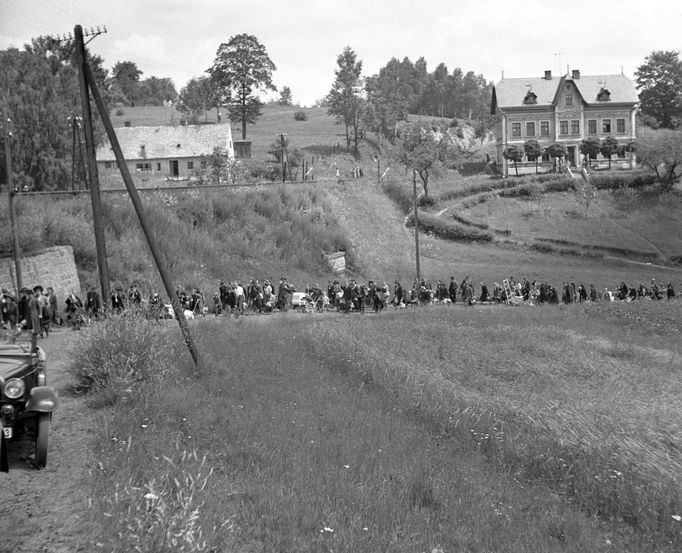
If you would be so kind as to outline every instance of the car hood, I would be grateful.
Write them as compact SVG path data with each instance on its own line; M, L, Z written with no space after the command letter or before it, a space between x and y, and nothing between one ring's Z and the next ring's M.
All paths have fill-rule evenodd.
M27 366L31 361L30 347L17 344L4 344L0 346L0 378L4 379L11 378L20 370Z

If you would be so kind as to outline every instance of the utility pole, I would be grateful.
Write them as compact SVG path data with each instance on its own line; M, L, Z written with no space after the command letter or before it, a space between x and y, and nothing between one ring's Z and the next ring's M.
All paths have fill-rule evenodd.
M171 278L153 234L137 190L129 170L106 107L97 86L95 78L88 64L84 62L83 66L85 81L90 88L117 162L118 166L139 220L144 234L168 296L171 302L186 345L194 362L197 371L201 371L203 366L199 352L191 336L184 311L175 292ZM76 29L77 35L80 28L78 25Z
M281 132L277 134L280 138L281 156L282 183L285 183L286 179L286 173L285 150L285 138L288 134L284 132Z
M8 115L6 105L2 113L2 120L4 132L4 138L7 182L9 201L10 229L15 268L16 280L16 288L15 292L17 298L22 287L21 256L16 223L15 202L16 191L13 184L13 178L11 152L11 132L10 127L11 121Z
M414 215L415 239L416 270L417 282L421 282L420 273L420 266L419 245L418 236L419 230L418 207L417 197L416 174L416 169L413 168L413 193Z
M87 157L86 172L86 181L89 185L93 215L93 221L100 283L103 305L108 306L111 298L108 266L103 223L101 202L92 119L89 95L89 88L85 73L87 65L87 61L82 28L79 24L74 27L76 58L79 74L80 89Z

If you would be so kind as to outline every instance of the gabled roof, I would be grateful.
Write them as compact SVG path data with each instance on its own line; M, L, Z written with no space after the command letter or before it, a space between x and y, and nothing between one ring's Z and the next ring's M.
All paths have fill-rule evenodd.
M565 82L572 82L582 98L587 105L600 105L608 103L598 101L597 96L602 88L608 89L610 93L610 103L638 103L638 97L634 83L628 78L623 75L581 75L578 79L573 79L569 76L556 77L547 79L541 77L529 78L517 78L503 79L494 86L492 102L492 108L498 107L502 109L513 107L528 107L528 104L524 104L524 100L530 89L537 97L537 103L532 105L540 107L547 107L553 105Z
M147 127L143 126L135 127L120 127L115 129L125 160L160 159L183 158L197 157L210 154L217 145L226 149L229 155L233 155L231 128L229 123L208 125L169 126ZM96 157L98 161L114 161L115 157L108 141L97 149Z

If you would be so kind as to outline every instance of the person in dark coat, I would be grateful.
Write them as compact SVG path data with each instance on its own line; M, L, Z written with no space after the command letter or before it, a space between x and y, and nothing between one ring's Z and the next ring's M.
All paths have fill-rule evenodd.
M456 302L457 294L457 289L458 287L454 276L452 276L450 280L448 291L449 293L449 298L453 304Z

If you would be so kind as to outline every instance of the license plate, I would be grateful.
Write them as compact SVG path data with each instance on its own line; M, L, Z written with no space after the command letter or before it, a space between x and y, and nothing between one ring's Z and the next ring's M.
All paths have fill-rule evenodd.
M4 435L4 437L7 439L11 439L13 435L13 428L11 427L4 427L2 428Z

